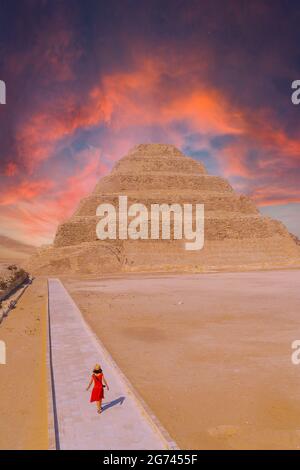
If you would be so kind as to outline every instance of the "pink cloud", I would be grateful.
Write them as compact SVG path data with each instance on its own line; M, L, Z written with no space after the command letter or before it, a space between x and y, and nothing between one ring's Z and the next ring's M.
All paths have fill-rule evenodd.
M24 240L40 243L50 242L54 235L57 225L67 217L71 215L81 198L87 195L92 187L96 184L100 177L106 173L108 169L101 159L99 149L90 149L84 151L77 155L79 162L86 162L78 171L64 181L63 187L55 187L53 181L44 180L36 181L35 183L22 181L18 186L7 191L3 195L0 201L1 210L0 215L0 221L8 226L17 228L16 238L20 238L20 231Z
M17 185L12 186L6 190L2 190L0 197L0 205L9 205L17 203L20 201L24 201L28 200L31 201L42 194L43 194L52 188L54 183L51 180L43 179L44 180L34 181L23 180Z
M285 188L277 187L268 186L264 187L259 187L254 189L251 197L260 207L267 206L284 205L289 203L293 203L300 202L300 189L296 188Z
M265 188L251 189L255 200L259 205L280 204L290 201L300 201L299 193L283 187L279 190L274 187L274 181L268 185L269 169L285 155L277 176L279 188L281 184L280 173L283 167L292 168L300 159L300 139L289 137L280 126L273 124L265 111L255 113L232 104L226 95L208 85L204 80L190 80L184 74L185 64L172 68L169 63L159 58L151 59L139 58L131 71L106 74L80 100L72 88L46 106L33 112L26 122L19 126L16 137L16 148L20 160L30 174L38 170L40 163L53 157L59 143L65 139L72 139L77 131L101 125L108 127L112 136L110 143L105 136L107 147L106 156L113 162L124 154L142 135L141 126L159 126L173 143L180 147L185 143L185 136L174 124L184 122L189 133L198 132L204 135L208 146L210 137L227 134L237 137L230 144L217 151L211 148L226 177L239 176L251 181L250 190L256 177L258 168L267 179ZM41 237L54 232L56 225L71 214L79 200L90 191L101 175L108 170L98 155L90 150L88 155L81 155L81 160L85 164L73 176L66 178L61 188L54 188L52 180L23 181L3 193L1 205L21 204L13 214L18 214L25 231L34 236ZM254 162L249 160L249 142L269 156ZM6 174L13 176L17 171L17 163L10 163L6 168ZM55 52L51 60L56 68ZM68 77L67 68L63 76ZM166 76L172 80L162 80Z

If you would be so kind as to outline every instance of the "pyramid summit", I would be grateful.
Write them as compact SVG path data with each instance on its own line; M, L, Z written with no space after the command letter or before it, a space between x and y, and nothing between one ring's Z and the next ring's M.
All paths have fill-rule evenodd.
M30 262L30 269L37 273L84 273L88 274L126 272L199 272L233 270L246 270L300 266L300 248L293 237L282 223L261 215L250 198L237 194L226 180L217 176L208 175L204 165L185 155L173 145L159 144L141 144L136 146L117 162L110 174L100 180L91 194L81 200L73 216L58 227L53 245L47 248L40 249ZM198 251L188 251L184 249L185 239L116 239L99 240L95 232L99 218L96 214L98 206L105 203L116 207L120 196L126 196L129 204L142 203L150 211L151 205L155 204L204 205L204 247Z

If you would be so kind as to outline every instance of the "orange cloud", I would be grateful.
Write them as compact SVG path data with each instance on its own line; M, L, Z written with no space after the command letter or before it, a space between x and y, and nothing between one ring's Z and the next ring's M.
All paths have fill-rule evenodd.
M257 111L240 108L232 104L222 91L211 88L204 80L190 83L181 79L178 87L167 86L162 84L161 78L167 75L174 80L184 74L184 64L179 68L172 69L159 59L153 60L141 60L135 70L125 73L114 74L104 77L99 87L97 94L105 99L109 125L117 130L124 128L143 125L156 126L169 130L177 122L187 122L189 132L200 132L208 137L217 135L228 134L239 137L216 155L226 176L235 175L251 179L257 173L253 163L249 162L248 155L249 148L252 144L263 152L265 157L258 160L259 169L270 166L275 167L280 158L282 166L293 166L300 158L300 139L289 137L282 129L272 122L271 116L265 110ZM184 141L176 132L175 141ZM283 154L285 159L283 164Z
M210 148L226 176L239 176L252 181L257 177L257 169L266 175L280 161L281 167L292 168L300 158L300 139L291 138L279 127L272 124L266 112L256 112L233 105L223 92L210 87L204 79L190 81L184 73L184 63L171 67L158 58L138 60L135 68L128 72L107 74L89 91L80 99L71 89L61 97L36 112L19 127L16 138L16 149L19 157L29 172L36 170L41 162L54 156L58 144L65 139L71 139L78 130L104 125L111 131L112 135L108 156L112 161L123 155L136 140L141 126L156 126L164 129L171 142L181 147L185 142L185 135L174 125L184 123L189 133L198 132L204 136L205 145L210 146L210 139L217 135L231 134L235 137L231 143L218 150ZM21 204L18 214L26 232L41 238L54 231L57 224L70 214L81 197L89 192L98 179L107 169L96 154L83 157L84 167L75 175L66 179L63 188L54 189L51 180L45 180L29 182L24 181L3 193L0 205ZM299 201L299 193L285 188L266 187L253 190L253 197L259 205L278 204ZM250 161L248 153L250 144L268 154L267 158ZM12 163L6 166L6 175L14 175L17 169L16 164ZM127 129L134 129L131 134Z
M293 203L300 202L300 191L298 188L292 189L294 188L285 188L266 186L268 187L263 187L255 188L251 197L258 205L262 207L265 206L284 205L289 203Z
M182 78L184 67L171 70L166 66L164 60L156 59L142 59L137 62L136 68L129 72L109 74L100 79L98 84L80 101L75 93L69 92L47 109L33 114L29 120L19 128L16 138L17 153L30 172L42 161L51 157L57 144L63 139L72 137L77 130L88 128L102 124L117 132L121 129L143 126L158 126L170 130L175 122L186 122L191 132L200 132L207 135L232 134L250 139L266 151L275 150L297 160L300 155L300 140L290 139L283 130L271 126L265 113L240 109L232 105L223 93L214 89L203 82L185 82ZM246 154L247 148L237 141L221 155L222 166L227 175L233 172L242 176L251 176L247 169ZM168 87L161 78L167 76L175 83ZM182 142L182 138L173 131L173 139ZM176 80L179 76L181 85L176 86Z
M24 180L20 183L11 187L7 190L2 190L0 197L0 205L9 205L14 204L21 200L22 201L27 200L31 201L38 196L46 192L53 187L53 181L45 179L37 181L32 181Z
M64 138L72 136L76 130L93 126L107 119L105 105L99 97L91 96L87 104L81 105L77 103L75 97L71 95L64 99L62 103L58 103L58 108L55 112L50 110L34 114L19 130L16 137L16 146L18 155L30 172L34 170L41 161L50 158L56 144Z
M15 176L17 172L17 165L13 162L9 162L5 167L4 172L5 176Z
M79 161L87 162L73 175L67 178L62 187L55 187L53 181L43 180L37 181L34 183L24 181L14 188L12 188L4 193L0 201L1 210L0 217L0 221L1 225L8 227L15 233L15 237L31 243L49 243L54 236L57 225L67 217L71 215L81 198L87 195L92 187L96 184L101 175L105 174L108 170L105 164L102 163L99 149L94 148L81 152L78 156Z

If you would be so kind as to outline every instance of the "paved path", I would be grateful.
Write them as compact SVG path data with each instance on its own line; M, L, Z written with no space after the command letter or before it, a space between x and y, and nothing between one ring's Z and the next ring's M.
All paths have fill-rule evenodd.
M164 430L152 419L138 400L130 385L116 366L107 352L85 322L78 308L61 283L58 279L49 279L49 314L50 352L50 370L51 376L54 419L54 430L56 438L56 448L65 449L157 449L176 448ZM103 414L97 415L94 404L89 403L90 393L85 390L91 375L91 370L95 363L100 363L103 369L111 390L107 392L103 403L104 409Z

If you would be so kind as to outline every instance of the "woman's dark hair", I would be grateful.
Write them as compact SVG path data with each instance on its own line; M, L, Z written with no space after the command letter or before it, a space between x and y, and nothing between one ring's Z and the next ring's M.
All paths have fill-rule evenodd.
M93 371L93 373L98 374L98 373L102 373L102 369L101 368L96 370L95 368Z

